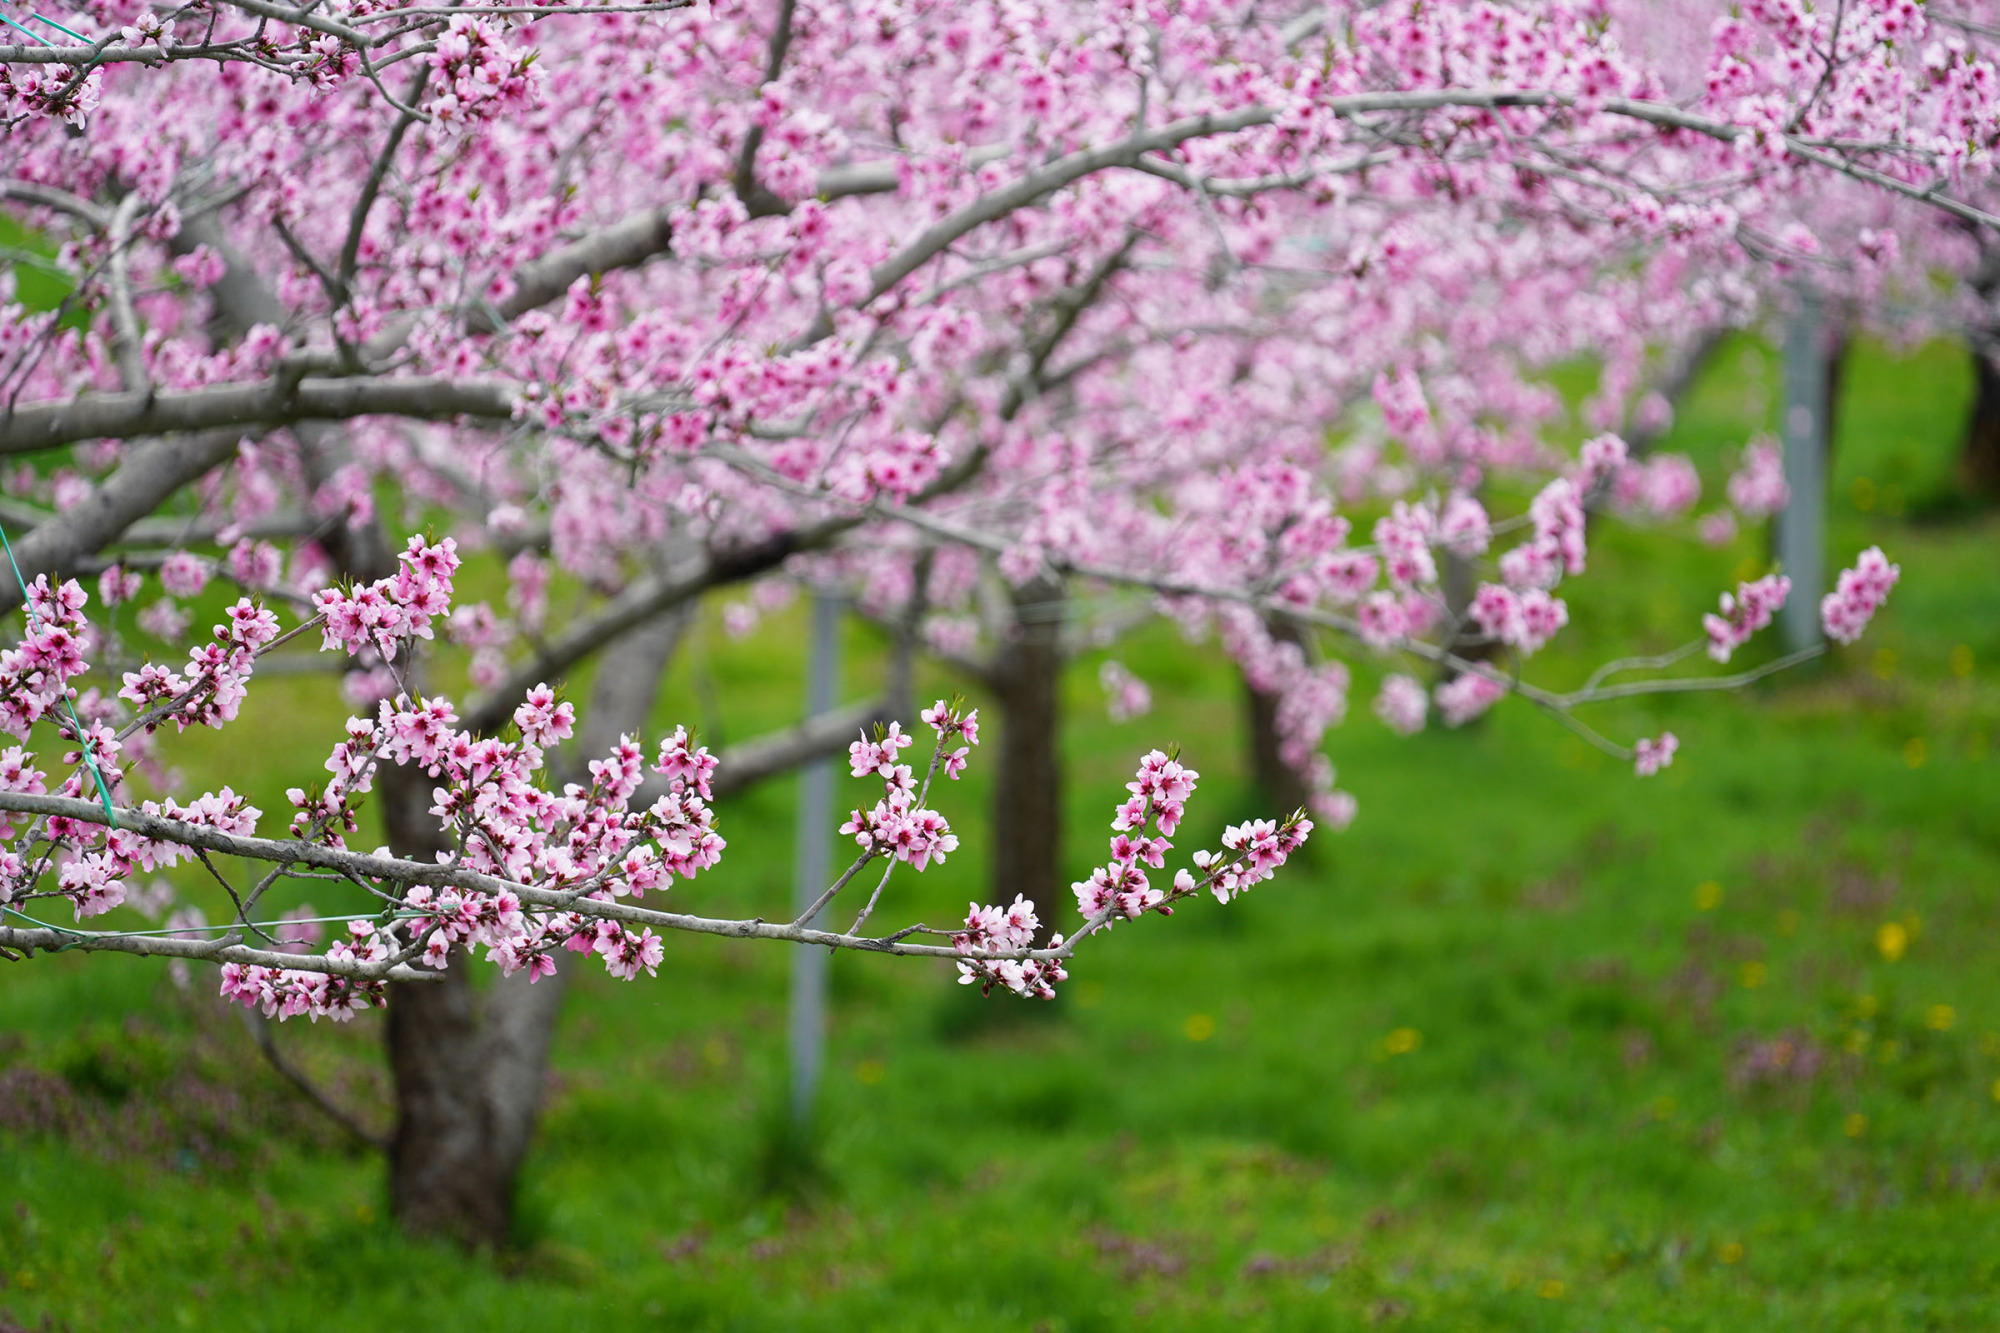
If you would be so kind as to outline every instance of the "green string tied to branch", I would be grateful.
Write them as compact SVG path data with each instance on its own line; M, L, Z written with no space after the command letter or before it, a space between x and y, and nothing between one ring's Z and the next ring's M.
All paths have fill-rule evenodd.
M53 947L41 946L46 953L57 953L64 952L84 944L91 938L89 934L57 924L44 921L8 905L0 904L0 912L17 917L39 928L46 929L68 937L64 943Z

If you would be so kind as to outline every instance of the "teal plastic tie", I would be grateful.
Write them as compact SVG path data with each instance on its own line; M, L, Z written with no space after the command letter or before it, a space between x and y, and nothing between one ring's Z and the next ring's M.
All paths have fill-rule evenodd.
M39 13L30 11L28 17L68 36L85 45L90 45L90 39ZM36 42L43 45L52 45L44 37L5 15L0 15L0 21L18 30Z
M94 779L106 814L109 827L118 828L112 797L80 720L65 690L63 706L72 724L84 760ZM9 564L20 588L27 615L32 625L39 626L39 615L6 534L4 523L0 523L0 549L4 549Z
M11 18L0 14L0 21L24 34L38 44L51 45L44 37Z
M38 21L67 35L86 45L90 44L90 39L70 29L39 13L35 13L31 16Z

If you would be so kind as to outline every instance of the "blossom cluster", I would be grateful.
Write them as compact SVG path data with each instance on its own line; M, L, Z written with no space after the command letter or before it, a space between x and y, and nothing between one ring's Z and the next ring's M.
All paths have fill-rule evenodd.
M933 862L942 863L959 842L943 815L922 805L938 768L952 781L962 776L971 746L978 744L977 710L959 710L941 699L921 712L923 721L932 726L938 737L928 773L919 784L910 765L899 762L900 752L915 743L915 738L902 732L900 724L893 722L873 740L865 738L850 744L850 768L854 777L877 776L884 781L884 795L870 810L853 809L839 831L853 838L866 855L887 857L921 872ZM970 743L951 751L948 743L961 737Z
M1728 662L1734 650L1746 643L1757 632L1768 626L1789 597L1792 582L1784 575L1772 574L1751 582L1740 583L1735 593L1722 593L1720 599L1720 613L1706 613L1701 620L1708 643L1707 654L1718 663Z
M1373 705L1374 712L1393 730L1404 735L1412 735L1424 728L1428 712L1429 696L1421 681L1406 673L1394 673L1384 678Z
M213 626L211 643L191 651L183 673L153 662L125 675L118 696L138 706L145 717L145 728L149 733L170 720L181 730L197 725L218 728L235 719L245 696L258 654L280 636L277 615L244 597L226 610L226 622Z
M1854 566L1843 570L1837 577L1835 590L1823 597L1820 608L1822 625L1829 637L1843 644L1857 640L1900 577L1900 566L1890 563L1879 547L1871 547L1861 553Z
M413 885L393 903L395 921L380 933L403 955L432 968L445 969L456 951L478 947L506 974L527 968L531 982L553 973L555 948L598 954L610 975L629 981L642 969L653 975L665 956L658 935L580 910L528 910L510 883L563 894L568 902L609 902L663 890L716 864L724 848L710 806L715 758L682 728L662 741L650 770L662 778L664 790L643 810L630 808L648 768L639 745L624 737L608 756L588 763L590 780L552 792L536 784L547 746L572 735L575 711L544 684L530 691L513 716L521 738L511 742L461 731L450 701L435 698L419 704L403 695L379 705L376 719L352 718L327 765L332 778L321 792L291 789L295 832L337 847L356 823L352 800L368 790L381 763L409 764L439 779L431 811L458 844L452 864L498 881L492 891ZM305 996L306 1013L332 1012L312 999L325 993L350 1006L365 1005L370 987L342 987L311 972L246 969L233 998L265 1005L270 994Z
M15 647L0 651L0 731L24 740L32 727L59 704L75 696L70 681L86 671L84 636L87 627L83 612L89 597L73 579L52 587L46 577L38 577L28 589L30 613L27 636Z
M432 620L449 610L454 575L460 563L454 538L446 538L434 545L421 536L411 536L407 548L398 555L399 570L393 575L354 589L329 588L313 594L313 603L321 618L324 649L340 648L353 655L373 650L387 662L395 660L399 646L413 639L433 638Z
M1519 593L1503 586L1485 583L1479 589L1470 608L1470 615L1489 639L1518 649L1523 656L1532 655L1568 623L1568 610L1564 601L1539 588L1531 588Z
M1660 452L1644 460L1626 462L1616 471L1611 485L1610 498L1612 506L1620 512L1654 518L1670 518L1686 513L1698 502L1701 491L1700 479L1691 461L1683 455Z
M1458 727L1480 716L1507 693L1507 686L1482 668L1462 672L1437 686L1432 694L1440 714L1447 727Z
M1783 509L1790 498L1789 486L1784 473L1782 444L1774 438L1762 437L1747 444L1739 469L1728 478L1726 489L1730 503L1744 518L1755 519L1766 517Z
M1099 681L1107 696L1107 711L1111 722L1124 722L1146 714L1151 709L1152 697L1150 688L1121 662L1107 659L1100 668Z
M427 61L438 76L438 85L423 107L437 125L463 131L512 107L525 109L533 104L538 75L532 53L513 50L503 42L497 24L463 14L451 16Z
M1071 887L1086 923L1076 939L1122 920L1134 920L1149 911L1172 915L1171 902L1197 891L1197 880L1185 868L1176 873L1170 890L1154 887L1145 869L1160 870L1200 775L1163 751L1153 750L1144 756L1112 821L1111 859ZM1055 984L1067 978L1059 958L995 959L978 957L981 953L1030 949L1041 924L1030 902L1019 896L1009 909L970 904L965 929L952 935L952 944L962 957L957 965L961 984L978 984L988 994L996 985L1024 997L1053 998ZM1051 951L1063 951L1064 937L1056 933L1045 946ZM1206 882L1215 883L1227 872L1219 866Z
M1634 764L1637 775L1642 777L1654 775L1671 764L1679 745L1677 737L1671 732L1663 732L1658 738L1640 738L1634 745Z
M140 873L168 869L196 856L192 847L169 839L151 839L122 828L107 831L58 816L47 821L48 838L63 848L56 873L55 895L69 902L77 920L107 912L127 901L133 879ZM140 803L142 812L202 829L229 834L254 833L261 812L226 786L183 805L172 799ZM22 898L41 868L13 847L0 855L0 897ZM77 795L82 786L74 774L61 794ZM116 787L116 772L107 768L107 781ZM74 764L80 757L73 754L66 757Z
M1272 877L1307 839L1314 826L1308 819L1298 816L1282 821L1259 819L1226 828L1221 836L1222 852L1196 851L1191 858L1200 874L1198 886L1208 888L1220 902L1227 903L1242 891Z
M1111 860L1093 871L1089 879L1072 885L1080 912L1089 920L1106 913L1115 918L1135 919L1150 909L1171 915L1171 908L1164 905L1165 892L1151 885L1141 866L1161 869L1174 832L1185 813L1185 806L1195 789L1199 774L1158 749L1144 755L1134 780L1126 785L1130 796L1117 809L1112 823ZM1157 831L1149 836L1146 831L1149 824Z
M282 1020L303 1015L316 1022L323 1017L343 1023L359 1012L384 1003L385 982L306 970L228 963L221 968L220 996L261 1012L264 1017ZM367 920L349 921L347 939L334 941L324 952L330 961L380 965L391 957L390 936Z
M969 905L964 931L953 933L952 944L961 954L974 955L990 952L1020 952L1032 947L1041 924L1032 903L1018 894L1010 907ZM983 994L990 994L996 985L1022 997L1054 999L1054 985L1068 978L1058 959L965 959L956 964L961 985L980 984ZM1060 948L1064 938L1058 934L1051 938L1049 948Z
M1497 565L1506 588L1520 593L1553 587L1563 576L1583 573L1587 554L1586 526L1582 492L1570 477L1557 477L1545 485L1530 502L1529 513L1535 536L1502 554Z

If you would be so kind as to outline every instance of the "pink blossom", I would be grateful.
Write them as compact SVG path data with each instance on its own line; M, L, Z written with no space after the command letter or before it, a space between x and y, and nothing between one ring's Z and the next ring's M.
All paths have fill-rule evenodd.
M1679 454L1655 454L1642 462L1627 462L1614 476L1612 487L1612 504L1624 512L1657 518L1670 518L1685 513L1698 502L1701 489L1699 475L1690 460Z
M1719 509L1701 517L1697 523L1697 534L1705 544L1715 547L1726 546L1735 539L1738 529L1735 513L1728 509Z
M1731 505L1746 519L1758 519L1782 510L1789 499L1789 487L1784 474L1782 445L1775 437L1764 436L1746 446L1740 468L1728 479L1726 490Z
M1871 547L1861 553L1854 566L1842 571L1837 578L1835 590L1823 597L1820 608L1822 624L1827 635L1839 643L1851 643L1858 639L1899 578L1900 567L1889 562L1879 547Z
M1480 671L1468 671L1437 687L1433 695L1446 726L1459 727L1482 714L1508 692L1502 683Z
M117 606L134 598L142 586L141 576L135 571L127 570L123 566L114 564L104 570L99 579L99 600L107 607Z
M1740 584L1735 594L1723 593L1720 600L1720 614L1705 614L1702 622L1708 641L1708 656L1720 663L1727 663L1735 648L1742 646L1758 631L1768 626L1789 595L1792 583L1784 575L1768 575L1753 582Z
M1634 746L1634 761L1636 774L1642 777L1651 776L1670 765L1678 748L1678 740L1672 732L1664 732L1656 739L1639 739Z
M1422 683L1408 674L1394 674L1385 677L1373 705L1374 711L1391 729L1406 736L1424 729L1430 698Z
M1491 540L1491 523L1483 506L1472 496L1455 495L1447 502L1437 526L1439 540L1456 555L1469 559L1485 553Z
M1530 511L1536 534L1536 548L1560 558L1562 571L1572 575L1583 573L1585 565L1585 524L1581 500L1574 485L1569 479L1559 477L1548 483L1531 502ZM1509 575L1508 580L1511 585L1524 586ZM1544 580L1531 578L1530 583L1541 584Z
M198 595L206 585L211 574L211 569L207 562L186 552L174 552L163 561L159 573L162 586L168 593L178 597L192 597Z
M1424 396L1423 388L1417 376L1405 365L1392 374L1378 374L1373 385L1373 396L1391 432L1407 437L1418 434L1430 421L1430 412Z
M1356 619L1361 639L1377 651L1391 649L1408 634L1408 620L1403 605L1393 593L1377 592L1364 599L1357 610Z
M1109 697L1107 707L1110 719L1114 722L1125 722L1150 712L1152 701L1151 690L1118 661L1108 660L1101 665L1099 673L1100 683Z
M1586 489L1593 487L1607 478L1619 475L1626 465L1629 453L1627 442L1616 434L1604 433L1585 441L1580 450L1581 483Z

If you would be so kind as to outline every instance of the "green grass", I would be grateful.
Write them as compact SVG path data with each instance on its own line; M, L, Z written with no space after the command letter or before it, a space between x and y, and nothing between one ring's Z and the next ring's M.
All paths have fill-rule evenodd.
M839 957L816 1173L803 1193L767 1190L781 1092L785 950L676 938L658 979L628 985L586 974L566 1012L549 1110L523 1186L521 1250L482 1257L400 1239L383 1217L383 1175L260 1069L236 1018L138 960L61 957L0 970L0 1311L73 1328L1126 1329L1985 1329L2000 1321L2000 819L1999 522L1937 518L1967 376L1949 348L1898 359L1865 347L1850 370L1832 526L1837 559L1880 539L1905 570L1889 611L1856 649L1739 697L1688 697L1604 710L1592 719L1621 736L1675 729L1684 746L1672 770L1647 782L1518 705L1471 729L1396 739L1366 713L1372 678L1329 747L1362 808L1355 827L1244 900L1123 927L1082 959L1057 1012L967 994L929 965ZM1105 723L1091 659L1070 680L1070 864L1092 864L1117 787L1142 747L1174 737L1204 775L1183 848L1249 811L1235 682L1217 656L1155 626L1117 650L1157 691L1153 716ZM1576 640L1536 665L1540 678L1567 684L1605 652L1679 642L1729 579L1762 565L1759 533L1721 551L1605 525L1572 597ZM677 666L661 715L738 737L794 715L800 698L797 609L741 642L709 629ZM243 746L305 717L329 735L341 712L297 679L272 683L242 727L173 751L194 779L233 783L271 811L323 754ZM717 912L779 911L788 891L790 787L780 782L726 805L724 867L675 898ZM1714 493L1730 454L1769 413L1769 360L1748 342L1728 348L1682 412L1673 446L1694 452ZM291 1026L286 1047L369 1115L385 1113L375 1023ZM947 794L966 846L942 868L891 893L898 917L943 919L981 889L984 784ZM720 716L703 716L697 671L719 681ZM877 651L855 634L850 680Z

